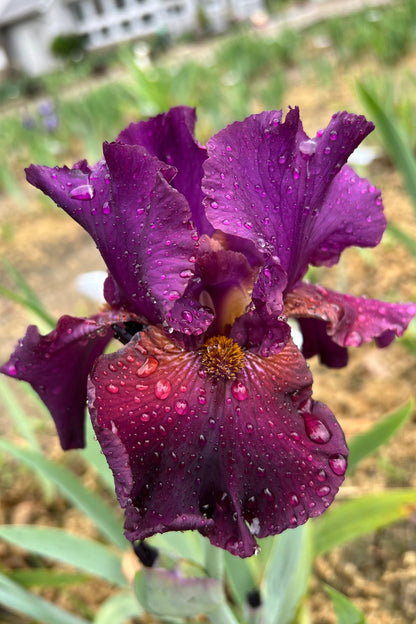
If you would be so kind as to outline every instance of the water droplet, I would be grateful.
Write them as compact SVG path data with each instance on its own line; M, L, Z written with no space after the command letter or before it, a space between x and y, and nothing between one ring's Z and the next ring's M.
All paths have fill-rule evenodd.
M16 366L12 364L9 364L6 369L7 374L11 376L16 376L17 372Z
M183 310L181 314L182 317L186 322L191 323L193 320L193 315L190 311L186 310Z
M173 290L168 293L168 299L172 301L179 299L181 295L180 294L178 291L174 290Z
M180 415L186 415L189 410L189 406L187 401L183 399L179 399L175 404L175 411Z
M158 380L155 386L154 391L156 397L161 400L165 400L169 395L171 391L171 383L166 379L161 379L159 380Z
M95 196L95 191L93 187L89 184L85 184L77 187L73 189L69 192L69 196L74 199L81 200L90 200Z
M316 491L317 495L321 497L325 496L330 493L330 487L325 485L326 486L321 486L316 489Z
M250 433L252 433L254 429L254 427L252 423L246 423L246 430Z
M113 384L110 384L106 386L106 389L109 393L114 394L118 393L119 391L119 387Z
M140 416L140 420L143 422L149 422L150 420L150 414L146 413L142 413Z
M318 481L322 482L326 480L327 476L326 472L323 470L319 470L317 476Z
M312 139L308 139L308 140L301 141L299 145L299 149L301 153L305 159L309 159L315 153L316 149L316 141Z
M337 139L338 135L337 131L336 130L332 130L330 133L330 140L335 141Z
M328 462L331 469L336 475L341 476L345 474L347 467L347 460L343 455L339 454L337 455L333 455L329 458Z
M312 441L318 444L325 444L331 439L332 435L324 423L320 420L316 418L310 413L304 413L303 416L305 424L305 429L308 436Z
M103 207L102 205L102 210L103 214L107 215L110 214L111 210L111 206L109 202L104 202Z
M183 278L189 278L193 277L194 273L192 270L188 269L180 272L180 277Z
M157 368L159 363L158 362L154 357L150 356L149 356L141 366L137 369L136 374L139 377L146 377L153 373Z
M284 154L279 157L279 163L281 164L285 164L286 160L286 154L285 156Z
M214 201L212 201L211 204L211 208L214 209L218 209L219 206L218 202Z
M292 506L297 506L299 503L299 499L297 495L293 493L289 495L289 501Z
M235 380L232 385L231 390L231 392L234 398L240 401L246 400L248 398L249 394L247 387L241 381Z

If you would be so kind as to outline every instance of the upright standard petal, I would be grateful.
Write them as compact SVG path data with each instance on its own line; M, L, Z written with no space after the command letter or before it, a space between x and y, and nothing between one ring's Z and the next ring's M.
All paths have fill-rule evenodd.
M253 555L256 549L256 538L275 534L305 522L309 517L319 515L331 502L343 479L347 464L347 450L342 432L333 415L325 405L311 401L311 375L301 354L291 342L278 354L267 359L247 351L228 377L215 376L202 352L187 352L174 345L157 328L148 328L118 352L100 357L90 375L89 406L95 431L115 477L117 494L126 514L125 533L130 540L143 539L157 532L197 529L214 544L242 557ZM235 343L229 352L235 356L239 348Z
M9 361L0 368L1 372L11 377L29 382L48 408L54 419L63 450L84 447L84 422L87 392L87 379L95 360L104 350L114 335L109 325L114 320L108 318L107 327L100 316L87 319L62 316L58 322L56 329L47 335L41 336L36 326L32 325L28 327L26 335L18 344Z
M416 313L416 303L392 303L346 295L335 292L314 284L303 283L287 296L285 303L285 311L288 316L316 319L326 322L326 332L336 344L342 347L359 346L374 339L380 347L385 347L397 336L401 336Z
M196 110L185 106L179 106L148 120L131 124L119 134L117 141L129 145L143 145L149 153L164 162L176 168L177 173L172 182L172 186L185 196L191 209L193 222L199 234L211 234L212 228L206 218L202 203L203 197L201 186L203 171L202 165L207 157L206 149L197 142L194 136L194 130L196 119Z
M73 168L52 169L32 165L27 171L28 181L48 195L86 229L95 241L117 286L112 291L117 294L117 299L110 302L113 306L123 306L146 317L149 321L155 323L162 322L166 314L183 293L194 267L195 233L190 222L191 215L185 198L169 185L163 173L167 168L154 157L149 156L143 148L113 143L104 145L104 155L106 160L99 163L91 170L84 164Z
M374 245L378 243L385 226L379 194L363 181L354 186L351 170L347 168L338 180L337 175L354 149L374 127L363 117L342 112L334 115L328 127L310 140L303 130L297 108L289 111L283 123L281 111L265 112L235 123L222 130L208 142L208 159L204 164L205 175L203 183L208 220L215 226L228 233L248 238L264 253L277 256L288 277L287 290L291 289L305 273L309 262L332 264L336 262L342 249L349 245ZM343 202L342 210L334 209L338 198ZM369 192L368 196L362 198L360 192Z

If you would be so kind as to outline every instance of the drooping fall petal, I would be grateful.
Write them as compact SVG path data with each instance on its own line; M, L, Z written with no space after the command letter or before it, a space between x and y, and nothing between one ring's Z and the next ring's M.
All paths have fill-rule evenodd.
M304 523L308 517L319 515L329 505L336 493L345 473L347 450L342 432L333 415L327 407L311 400L311 375L301 354L291 342L276 356L263 358L248 351L244 353L244 365L234 379L214 378L205 371L199 352L187 352L174 345L157 328L151 328L138 335L119 352L101 357L97 362L90 376L89 405L95 432L114 474L119 501L126 511L126 536L132 540L145 538L155 533L173 530L197 529L215 544L243 557L252 555L256 549L255 537L264 537Z

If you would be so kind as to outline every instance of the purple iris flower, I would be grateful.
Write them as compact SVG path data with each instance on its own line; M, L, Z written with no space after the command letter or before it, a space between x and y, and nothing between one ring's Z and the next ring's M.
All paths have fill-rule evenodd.
M97 437L114 475L118 499L125 512L126 537L139 541L159 531L197 529L214 544L245 558L256 551L256 539L281 532L322 513L331 503L345 475L348 451L342 431L329 407L312 399L312 377L305 358L317 354L327 366L345 366L348 348L373 340L382 348L401 335L416 312L416 304L394 304L339 294L304 280L309 265L334 265L345 247L378 245L386 225L379 191L346 165L347 158L374 126L363 117L344 112L334 115L327 128L311 139L304 133L297 109L290 110L284 120L280 111L263 112L229 126L211 138L206 149L194 140L195 111L182 106L144 122L129 125L113 143L104 143L104 159L92 167L82 160L71 169L29 166L26 178L52 199L91 234L109 270L104 292L108 307L90 319L63 316L52 333L43 336L31 325L1 372L30 382L51 411L64 449L79 447L84 443L83 421L86 398ZM304 336L303 353L293 343L288 317L298 318ZM103 356L105 348L114 336L125 345Z

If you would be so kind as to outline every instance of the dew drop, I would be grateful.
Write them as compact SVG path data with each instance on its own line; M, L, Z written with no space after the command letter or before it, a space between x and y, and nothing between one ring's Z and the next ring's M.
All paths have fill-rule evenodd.
M187 401L183 399L179 399L175 404L175 411L180 415L186 415L189 410L189 406Z
M249 394L247 387L241 381L235 380L232 385L231 390L231 392L234 398L240 401L246 400L248 398Z
M297 495L293 493L289 495L289 501L292 506L296 506L299 504L299 500Z
M162 400L165 400L169 395L171 391L171 383L166 379L159 379L156 384L154 390L155 395L158 399Z
M103 214L107 215L110 214L111 210L111 206L109 202L105 202L102 207L102 210Z
M74 199L81 200L90 200L95 196L95 191L93 187L89 184L85 184L77 187L73 189L69 192L69 196Z
M339 454L330 456L328 462L331 469L336 475L341 476L345 474L347 467L347 460L343 455Z
M316 141L312 139L308 139L308 140L301 141L299 145L299 149L301 153L305 159L309 159L315 153L316 149Z
M137 369L136 374L139 377L146 377L153 373L157 368L159 363L158 362L154 357L150 356L149 356L141 366Z
M337 131L336 130L332 130L330 133L330 140L335 141L337 139L338 135Z
M106 390L111 394L115 394L119 392L119 387L113 384L110 384L106 386Z
M186 322L191 323L193 320L193 316L191 312L187 310L183 310L181 316L182 314L182 317Z
M321 497L325 496L330 493L330 487L325 485L326 486L321 486L316 489L316 491L317 495Z
M305 424L305 429L308 436L312 441L318 444L325 444L331 439L332 435L324 423L320 420L316 418L311 414L307 413L304 413L303 416Z
M142 413L140 416L140 420L143 422L149 422L150 420L150 414L146 413Z

